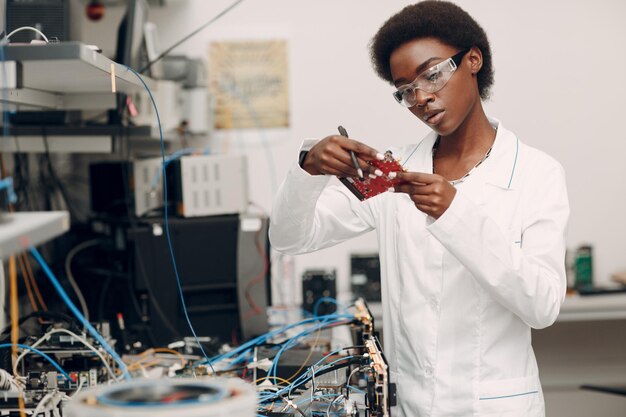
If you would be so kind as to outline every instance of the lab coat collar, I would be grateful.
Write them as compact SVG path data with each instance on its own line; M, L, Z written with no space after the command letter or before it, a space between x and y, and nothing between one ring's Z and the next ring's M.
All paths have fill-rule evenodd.
M514 133L505 128L500 121L494 118L488 117L490 124L497 129L496 137L489 157L484 161L476 172L471 175L476 176L480 176L480 180L485 184L490 184L506 190L512 190L516 184L515 177L515 171L519 154L520 143ZM431 131L413 150L404 163L407 170L412 171L432 172L432 148L438 136L436 132Z
M516 184L516 178L515 173L519 155L520 145L519 141L515 134L504 127L500 121L494 118L489 118L491 125L497 129L496 137L489 157L482 165L482 177L485 183L493 185L506 190L512 190Z

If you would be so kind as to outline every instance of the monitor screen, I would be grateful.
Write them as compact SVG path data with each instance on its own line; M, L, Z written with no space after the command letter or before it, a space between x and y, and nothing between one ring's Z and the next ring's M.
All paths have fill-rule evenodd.
M130 67L138 71L144 59L145 61L144 26L147 20L149 8L146 0L127 0L127 10L118 30L118 36L116 56L116 62Z

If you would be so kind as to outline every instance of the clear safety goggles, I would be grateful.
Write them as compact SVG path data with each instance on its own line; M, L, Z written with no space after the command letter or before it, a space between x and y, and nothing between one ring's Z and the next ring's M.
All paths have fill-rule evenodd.
M433 93L442 89L460 64L463 57L470 49L464 49L455 55L423 71L414 81L409 84L399 87L397 91L393 92L393 96L398 103L409 108L417 104L417 97L416 90L418 89L429 93Z

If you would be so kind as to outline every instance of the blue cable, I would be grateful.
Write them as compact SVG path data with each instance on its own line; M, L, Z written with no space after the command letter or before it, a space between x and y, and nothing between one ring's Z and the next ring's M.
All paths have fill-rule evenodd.
M366 392L358 388L351 385L347 385L347 389L348 387L349 389L357 392L361 394L366 394Z
M314 319L308 319L298 323L293 324L277 330L273 331L254 339L247 343L234 350L218 356L210 360L215 363L233 356L241 351L245 352L234 360L238 361L242 355L244 355L246 351L253 349L254 347L264 343L270 338L278 334L282 333L291 328L299 326L308 322L314 321L318 321L318 317Z
M165 162L163 165L163 169L158 171L153 180L151 186L152 188L156 188L157 185L168 165L172 162L186 155L192 154L199 150L195 148L185 148L174 152L166 158ZM210 153L208 148L206 148L202 151L204 155L208 155Z
M340 321L328 321L323 321L318 325L308 329L306 329L290 339L288 342L283 345L274 358L273 363L268 373L268 377L276 377L278 363L282 354L285 351L296 345L299 340L300 339L309 335L314 332L323 328L330 324L334 324Z
M3 179L0 179L0 190L7 189L8 201L10 204L14 204L17 200L16 194L15 194L13 186L13 181L11 177L7 177Z
M306 398L300 401L295 403L298 406L305 403L310 402L312 403L312 400L315 400L325 398L335 398L339 396L341 394L323 394L321 395L313 396L313 398Z
M306 380L312 379L314 373L310 371L313 369L329 357L343 350L344 349L339 349L335 351L328 354L321 359L315 364L309 368L306 372L299 377L290 385L277 392L277 395L281 395L287 392L290 392L293 386L295 386ZM318 372L327 369L336 363L345 360L354 358L354 356L346 356L335 360L329 363L324 365L315 371Z
M168 203L167 180L165 173L165 149L162 129L159 112L155 101L151 91L141 76L136 71L129 67L125 67L130 71L139 79L148 93L152 103L157 119L159 130L161 148L162 164L162 174L164 186L164 221L168 246L177 283L184 314L189 327L203 355L206 359L208 364L215 374L215 371L194 329L189 317L176 262L171 240L168 218Z
M313 307L313 314L314 316L318 316L318 312L319 306L323 303L329 303L334 304L338 307L340 307L345 311L347 311L347 307L341 303L336 300L335 298L329 297L320 297L315 303Z
M49 356L45 353L33 347L26 345L20 344L15 345L22 349L30 350L38 354L47 360L66 378L70 381L74 381L71 377L60 365ZM0 348L10 348L14 346L13 344L9 343L0 344Z
M29 249L31 253L40 265L46 274L60 296L72 312L89 332L113 358L123 373L125 379L130 380L131 376L128 371L126 365L121 358L84 316L74 304L69 297L41 255L35 247L30 247Z
M330 314L332 315L321 316L314 318L305 319L297 323L290 324L278 329L268 332L253 339L241 345L237 348L225 353L209 359L209 362L214 363L227 359L247 350L254 348L254 347L264 343L273 336L283 333L292 328L313 322L317 322L324 319L352 319L354 315L344 315ZM197 365L203 364L201 362Z
M265 398L260 398L259 401L261 403L267 402L282 396L284 394L290 392L293 386L312 378L312 374L311 369L313 369L320 364L329 357L340 352L345 349L341 348L343 349L338 349L326 355L313 365L304 373L301 375L289 385L280 390L275 393L271 393ZM330 367L336 363L345 360L355 358L351 355L349 356L341 357L327 364L326 364L316 371L317 372L324 370Z

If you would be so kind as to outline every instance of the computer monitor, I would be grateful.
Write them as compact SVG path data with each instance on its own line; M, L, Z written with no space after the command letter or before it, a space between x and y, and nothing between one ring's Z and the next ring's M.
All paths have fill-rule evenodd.
M144 25L147 20L149 7L146 0L127 0L127 10L119 26L115 61L120 64L127 66L138 72L145 63L145 59L146 52L144 38ZM122 123L124 110L126 106L126 95L118 93L116 109L109 111L109 124L118 125Z
M119 63L128 66L137 71L145 62L146 53L144 39L144 26L148 17L149 6L146 0L127 0L127 9L125 15L120 24L118 34L116 56L115 60Z

